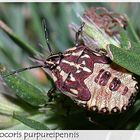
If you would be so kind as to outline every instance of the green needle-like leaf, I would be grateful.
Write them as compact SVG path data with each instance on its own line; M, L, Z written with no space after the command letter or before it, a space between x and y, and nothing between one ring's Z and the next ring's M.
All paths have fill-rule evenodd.
M12 39L10 40L14 40L12 41L16 43L14 44L16 44L20 47L27 53L31 55L35 55L37 52L32 48L33 47L23 41L15 35L7 25L1 21L0 22L0 29L1 29Z
M140 43L140 40L132 24L132 23L129 18L127 18L128 28L128 29L130 33L128 34L131 34L133 37L135 42L136 41L138 43Z
M22 115L15 113L14 112L13 117L14 119L18 120L28 126L36 130L49 130L49 128L45 125L44 124L34 120L30 119L27 118Z
M46 98L47 98L42 91L38 88L34 86L30 83L19 77L14 75L11 75L13 76L3 77L4 80L7 84L13 91L15 93L17 93L15 94L26 102L34 106L40 106L46 104Z
M45 43L44 30L42 26L44 25L41 24L41 20L39 16L40 16L38 10L38 5L35 4L35 3L31 3L28 5L30 8L32 17L33 27L34 31L38 34L39 41L41 44L45 44L46 45Z
M19 46L27 53L31 55L35 55L36 53L34 49L28 44L19 39L15 34L11 34L6 32L11 39Z

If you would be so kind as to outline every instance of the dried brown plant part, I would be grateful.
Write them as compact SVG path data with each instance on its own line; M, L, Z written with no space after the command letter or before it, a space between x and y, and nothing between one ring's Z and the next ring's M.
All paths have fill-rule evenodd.
M83 15L84 18L89 19L95 23L98 27L104 29L104 30L109 36L113 36L119 34L120 32L120 28L124 28L125 29L127 25L127 21L124 15L123 15L116 13L108 11L106 8L102 7L100 7L92 8L94 7L87 9Z

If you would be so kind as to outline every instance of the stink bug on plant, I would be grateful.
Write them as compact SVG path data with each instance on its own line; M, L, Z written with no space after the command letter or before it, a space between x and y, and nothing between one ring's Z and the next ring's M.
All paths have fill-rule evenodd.
M75 47L68 49L62 53L53 54L51 47L48 41L48 33L47 33L45 20L43 20L45 32L45 36L48 47L50 52L50 56L45 60L35 60L40 64L35 66L34 66L17 70L5 76L5 77L27 70L35 68L43 68L47 73L53 80L57 89L67 96L68 96L79 105L87 109L88 110L95 111L99 113L109 114L118 112L122 112L126 110L133 104L134 100L137 90L137 82L133 78L132 73L130 73L125 69L115 64L107 57L99 53L92 50L81 42L80 45L78 39L84 25L82 25L76 34L76 43ZM53 91L55 90L50 90Z

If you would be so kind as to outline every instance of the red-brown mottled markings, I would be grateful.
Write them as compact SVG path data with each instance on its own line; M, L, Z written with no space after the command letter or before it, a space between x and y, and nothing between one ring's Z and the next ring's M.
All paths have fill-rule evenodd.
M79 47L79 48L72 50L72 52L70 52L71 50L67 51L64 53L64 57L60 63L60 64L56 71L56 77L59 77L57 81L56 80L56 84L61 91L64 91L69 92L73 94L77 94L77 99L83 100L89 100L91 95L90 96L90 92L84 82L83 82L85 78L89 76L92 72L93 67L93 63L92 60L88 54L85 54L84 49L85 51L85 47ZM58 73L58 72L60 69L61 67L61 72ZM69 56L68 53L69 52L71 53ZM62 87L62 83L64 83L63 85ZM71 73L70 74L70 75L67 74ZM81 57L84 56L83 58Z
M114 77L112 81L109 86L109 89L112 91L117 91L121 84L120 78L119 80L117 77Z
M125 95L128 91L128 87L126 85L123 91L122 95Z
M66 71L67 73L68 68L72 70L70 71L74 74L73 75L77 82L77 84L76 88L78 91L79 99L84 100L88 100L89 98L91 93L90 93L88 88L87 87L86 83L82 82L83 81L93 72L94 63L107 63L107 61L104 56L100 56L100 57L95 55L91 52L92 51L88 52L88 48L86 48L82 46L83 47L78 48L78 49L71 53L71 55L67 56L69 55L67 55L64 60L63 58L61 65L62 63L63 70L65 69ZM80 93L83 96L87 96L86 98L84 97L80 97ZM80 91L81 89L79 87L83 88L82 91ZM75 83L71 83L69 85L73 84ZM67 68L67 71L66 69L64 68ZM79 89L77 89L78 86ZM83 92L84 90L85 92L85 93ZM75 89L74 87L73 89ZM87 98L88 96L88 99Z
M98 83L101 75L104 71L104 69L101 69L97 75L94 80L97 84Z
M98 74L95 78L94 81L99 84L99 85L104 86L107 84L111 76L111 73L108 71L103 70L105 69L101 69Z
M111 73L109 71L105 71L102 75L100 79L99 83L101 86L105 86L109 80L111 76Z
M111 77L111 73L108 71L103 70L105 69L101 69L98 74L95 78L94 81L100 85L102 86L106 86L108 82ZM109 83L109 89L112 91L117 91L121 85L121 83L120 79L119 79L116 77L112 78L114 79ZM122 88L121 91L122 95L124 95L128 92L128 88L129 87L125 86L122 92Z

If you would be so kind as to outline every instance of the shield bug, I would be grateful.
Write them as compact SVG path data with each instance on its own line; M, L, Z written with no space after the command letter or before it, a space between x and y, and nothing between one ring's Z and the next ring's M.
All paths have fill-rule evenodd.
M48 35L45 22L44 21L45 35L48 47L50 52L50 56L45 60L36 60L40 65L30 67L26 68L20 69L9 74L8 76L22 71L40 67L44 69L51 77L53 80L57 89L67 96L68 96L73 100L79 105L87 109L88 110L95 111L99 113L109 114L119 112L125 111L133 104L134 100L137 90L137 82L133 78L132 73L130 73L125 69L115 64L107 57L99 53L95 52L85 45L81 43L79 45L78 41L79 35L82 29L82 26L76 34L76 43L75 47L68 49L62 53L53 54L50 46L48 40ZM55 90L50 90L53 91Z

